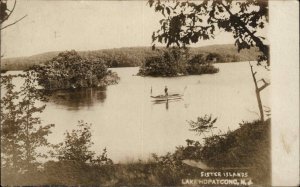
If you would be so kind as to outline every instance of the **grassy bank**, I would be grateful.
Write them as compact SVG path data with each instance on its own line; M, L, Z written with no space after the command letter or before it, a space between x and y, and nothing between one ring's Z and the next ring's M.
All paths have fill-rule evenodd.
M197 141L187 140L187 145L183 146L177 147L175 152L160 156L154 154L151 160L121 164L115 164L107 160L105 156L97 162L93 163L89 163L69 161L49 161L43 165L43 169L34 172L29 175L7 176L2 176L2 181L15 181L20 184L37 185L78 185L111 186L169 186L182 185L180 180L188 178L200 178L202 171L207 171L199 167L195 167L185 164L185 160L200 160L205 163L211 168L208 171L240 171L240 168L245 168L255 185L261 185L266 186L270 185L271 175L270 140L270 120L263 122L256 121L249 123L242 123L239 128L221 135L216 135L206 138L202 144ZM235 170L229 169L230 168L235 168Z

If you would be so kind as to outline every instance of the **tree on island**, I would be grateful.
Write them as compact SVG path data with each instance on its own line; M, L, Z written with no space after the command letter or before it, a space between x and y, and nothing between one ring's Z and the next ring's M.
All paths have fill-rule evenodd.
M46 90L68 89L73 88L99 87L117 83L119 79L116 73L114 73L107 69L107 67L102 59L98 58L98 59L89 60L80 56L75 50L71 50L73 51L68 51L59 53L58 56L49 61L44 64L39 65L35 66L31 69L36 74L39 85L40 85Z
M187 51L177 48L174 48L162 51L159 55L155 55L150 57L145 58L145 63L140 67L139 71L139 75L148 76L165 76L169 77L171 76L186 75L187 73L186 66L188 65L186 64L187 58Z
M247 0L243 1L223 0L204 0L199 2L174 0L173 1L161 0L148 0L149 6L154 8L156 12L159 12L165 17L159 21L161 28L152 34L152 42L166 43L167 47L174 45L181 47L204 40L213 39L217 29L227 32L232 33L235 40L235 44L238 48L238 52L243 49L248 49L252 47L257 47L261 53L257 60L259 65L262 65L262 61L266 61L266 70L270 64L269 55L269 47L266 43L266 38L260 35L257 31L265 28L265 24L268 23L268 0ZM254 79L257 99L260 112L261 121L264 121L264 113L260 96L260 92L269 85L264 79L256 81L255 76L256 72L254 72L251 64L251 72ZM263 85L260 87L256 86L258 81L262 81Z
M167 48L169 49L158 50L160 53L145 58L145 62L143 64L140 68L138 74L144 76L156 76L171 77L185 75L192 75L211 74L216 73L220 70L214 67L211 63L207 63L211 60L206 60L205 55L201 54L191 55L191 54L188 48L183 49L177 47ZM212 53L209 53L206 57L207 58Z

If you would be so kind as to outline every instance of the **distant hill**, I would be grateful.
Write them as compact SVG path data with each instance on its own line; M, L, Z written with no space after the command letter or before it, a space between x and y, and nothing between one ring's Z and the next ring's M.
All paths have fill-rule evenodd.
M88 58L101 58L106 62L109 67L127 67L140 66L145 60L145 58L159 53L158 50L154 51L149 47L124 47L126 48L107 49L88 51L77 51L82 56ZM227 44L223 45L214 45L201 47L189 48L192 55L198 54L202 54L206 55L210 53L218 54L217 62L233 62L242 61L255 60L260 53L256 48L254 48L247 50L243 50L238 53L236 47L232 44ZM1 70L24 70L29 68L34 65L40 64L50 60L59 54L62 51L56 51L54 52L49 52L26 57L10 58L2 59L1 64ZM165 48L163 48L157 48L161 50Z

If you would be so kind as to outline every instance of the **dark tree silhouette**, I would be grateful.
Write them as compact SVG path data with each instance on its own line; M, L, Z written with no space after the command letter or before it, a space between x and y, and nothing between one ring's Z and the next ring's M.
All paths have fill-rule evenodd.
M19 142L19 132L21 131L20 122L20 117L22 114L20 107L16 102L19 98L20 92L15 90L15 85L12 84L12 80L15 76L10 75L8 76L1 76L1 89L5 90L5 93L2 93L1 102L1 108L0 106L1 112L1 170L7 174L17 174L22 164L22 153L21 149L22 147ZM1 174L1 180L2 182L4 177Z
M2 171L5 171L1 177L2 184L6 184L17 185L20 179L28 180L31 178L31 174L37 170L40 164L37 158L46 157L46 155L41 153L36 149L40 148L44 148L50 145L45 137L51 133L51 129L54 125L53 124L47 125L42 124L42 122L38 114L43 112L46 105L39 104L43 99L41 92L35 88L34 80L28 71L26 74L16 75L1 76L1 86L3 93L1 99L1 167ZM24 83L19 89L13 84L13 80L18 78L24 79Z
M247 0L243 1L223 0L204 0L199 2L172 0L174 1L152 0L148 1L150 7L154 7L155 11L160 13L165 17L159 21L161 28L152 34L153 42L165 43L167 47L172 45L183 46L193 43L197 43L201 40L206 40L214 38L217 28L224 31L232 33L235 40L235 44L238 48L238 51L256 46L262 53L258 60L261 61L267 61L269 64L269 47L265 43L265 38L257 33L257 29L263 29L268 21L268 0Z
M1 32L2 30L11 26L17 23L26 17L28 15L25 15L22 17L18 19L11 23L4 25L2 24L7 21L14 11L16 6L17 0L14 1L12 8L8 7L7 2L7 0L0 0L0 44L1 42ZM0 59L0 63L1 65L1 59L4 55L2 53L1 44L0 46L0 54L1 54ZM0 70L1 70L1 66L0 65Z
M20 90L20 97L21 99L18 104L22 112L22 116L19 120L20 124L19 123L21 130L19 136L23 146L22 153L23 151L23 168L28 171L34 171L39 164L36 159L40 157L48 157L44 154L41 154L36 150L41 147L46 147L50 146L46 137L51 133L51 128L54 127L54 124L50 124L46 125L43 124L41 118L37 115L43 112L46 107L46 104L39 104L39 102L47 100L44 95L40 90L36 89L36 81L32 72L28 71L24 76L24 82Z
M0 30L2 30L17 23L26 17L28 15L25 15L22 17L16 20L15 21L4 26L2 24L6 21L7 21L14 11L16 6L17 0L15 0L12 7L8 7L7 2L7 0L1 0L0 3L0 26L1 24Z

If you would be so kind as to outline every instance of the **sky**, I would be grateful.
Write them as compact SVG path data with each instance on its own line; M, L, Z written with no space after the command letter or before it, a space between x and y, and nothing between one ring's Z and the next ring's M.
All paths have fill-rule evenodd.
M2 54L5 58L36 55L35 54L52 51L71 50L71 49L80 50L93 50L109 48L131 47L138 46L151 46L151 36L153 31L159 29L159 20L163 17L147 5L147 1L65 1L19 0L17 3L15 11L7 22L9 23L27 14L27 17L15 25L7 28L2 31ZM197 42L196 46L202 46L216 44L221 44L234 43L233 39L230 33L217 33L215 40Z

